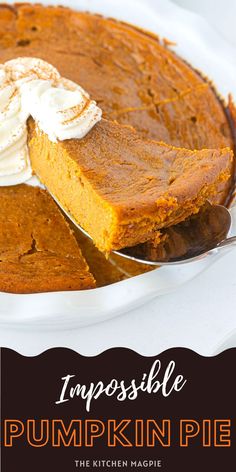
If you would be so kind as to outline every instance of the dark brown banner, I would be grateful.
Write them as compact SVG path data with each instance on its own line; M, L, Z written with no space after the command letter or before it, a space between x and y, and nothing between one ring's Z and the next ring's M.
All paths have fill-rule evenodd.
M235 379L236 349L231 349L213 358L205 358L187 349L171 349L155 357L144 357L130 350L118 348L109 350L95 357L84 357L70 350L59 348L50 350L36 357L26 357L7 349L1 349L1 441L2 447L1 468L2 472L22 471L27 472L49 470L61 472L96 470L147 471L159 470L166 471L233 471L236 451L236 384Z

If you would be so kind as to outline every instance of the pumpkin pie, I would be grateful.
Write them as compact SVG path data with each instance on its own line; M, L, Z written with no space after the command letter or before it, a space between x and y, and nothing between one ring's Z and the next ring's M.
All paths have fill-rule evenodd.
M19 185L15 187L0 187L1 206L0 217L0 292L24 293L88 289L95 287L95 281L82 254L73 232L54 202L45 190L27 185Z
M105 118L133 126L143 137L164 142L171 145L195 150L204 148L215 149L234 146L232 130L226 111L225 104L220 100L211 83L180 58L155 35L131 25L101 16L62 7L49 7L27 3L12 5L0 4L0 63L21 56L39 57L54 65L63 76L81 85L101 107ZM231 177L218 185L213 201L225 204L229 202L234 182L234 162L231 162Z
M83 86L103 109L103 116L122 125L128 125L137 130L141 138L158 141L164 141L171 146L199 150L203 148L216 149L234 148L234 140L232 114L232 105L228 109L218 96L211 83L188 65L172 51L156 36L133 26L111 19L62 7L52 7L23 3L7 5L0 3L0 63L21 56L39 57L52 64L60 71L61 75ZM204 173L208 184L212 178L212 190L207 193L212 202L228 204L231 198L234 185L235 162L227 151L204 151L208 157L204 165L202 159L201 177ZM87 240L84 244L78 240L95 274L104 273L100 280L101 284L116 280L120 277L114 268ZM16 278L21 278L19 283L24 285L25 272L20 269ZM19 206L25 201L20 191L18 197ZM27 290L31 291L29 279L26 273L26 282ZM226 172L221 171L220 161L223 165L224 154ZM54 285L51 276L47 290ZM32 277L32 291L37 287ZM196 174L195 190L200 174ZM211 171L217 162L214 177ZM207 174L210 168L210 178Z

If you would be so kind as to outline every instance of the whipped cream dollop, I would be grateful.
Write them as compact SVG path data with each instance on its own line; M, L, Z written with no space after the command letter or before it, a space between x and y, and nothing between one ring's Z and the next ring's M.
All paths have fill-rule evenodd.
M102 117L102 111L90 97L86 91L74 82L60 76L59 72L50 64L40 59L32 58L19 58L7 62L0 66L0 186L13 185L25 182L32 176L32 172L27 143L27 119L32 116L40 130L48 135L49 139L53 142L69 139L82 139Z

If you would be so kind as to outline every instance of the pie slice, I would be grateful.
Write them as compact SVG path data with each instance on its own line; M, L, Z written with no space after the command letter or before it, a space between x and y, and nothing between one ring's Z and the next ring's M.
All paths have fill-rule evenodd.
M0 219L0 291L16 293L26 293L56 291L76 290L87 289L95 287L95 281L82 254L72 231L54 202L45 190L25 185L21 185L13 187L0 187L1 206Z
M81 140L75 139L52 143L45 134L41 133L32 120L29 124L29 145L32 167L41 180L66 210L71 214L75 221L89 233L97 247L105 253L143 242L157 237L161 228L173 225L198 212L200 207L217 192L217 186L230 178L232 166L233 154L230 149L192 151L171 146L142 138L133 128L103 119Z

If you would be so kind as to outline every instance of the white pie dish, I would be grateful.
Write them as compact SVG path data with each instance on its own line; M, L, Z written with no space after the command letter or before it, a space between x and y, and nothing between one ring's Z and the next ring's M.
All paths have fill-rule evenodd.
M108 319L125 312L146 302L157 296L170 292L198 275L214 263L221 256L217 254L190 264L172 267L164 267L148 273L105 287L88 291L78 292L61 292L25 295L19 295L0 293L0 325L21 328L44 326L50 329L63 329L95 323ZM145 2L131 1L128 4L122 0L109 2L102 0L78 1L67 1L65 5L80 9L87 9L134 23L177 42L175 50L195 67L200 69L213 80L221 94L226 97L230 91L236 96L235 78L236 74L236 63L234 50L224 44L224 40L203 20L196 16L183 11L166 0L149 0ZM42 2L46 4L57 4L58 2ZM236 234L236 227L232 229L232 234Z

